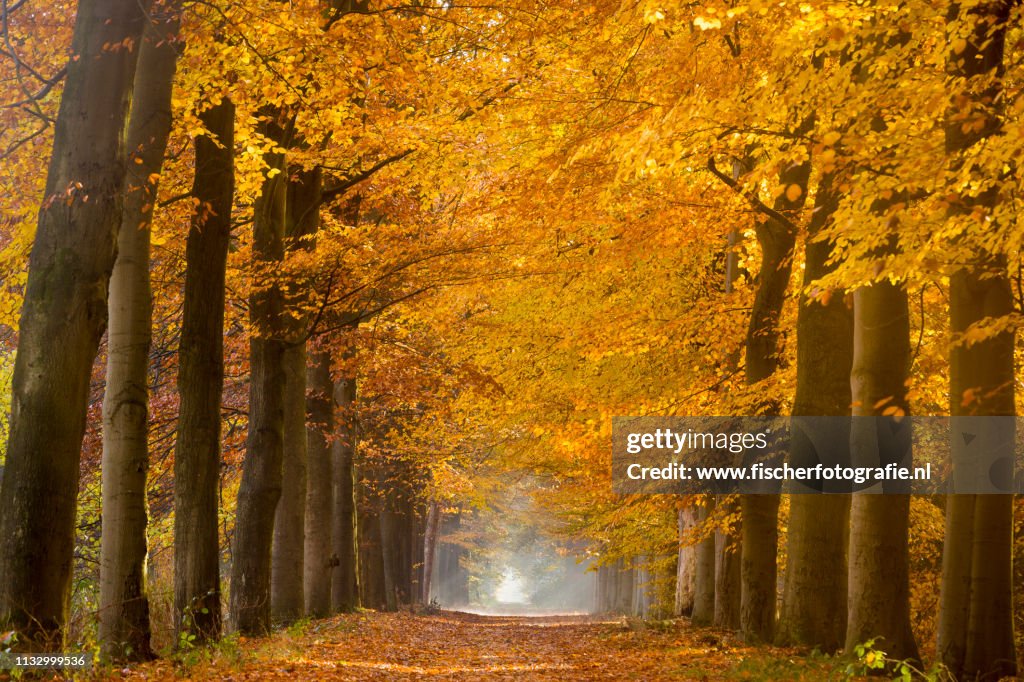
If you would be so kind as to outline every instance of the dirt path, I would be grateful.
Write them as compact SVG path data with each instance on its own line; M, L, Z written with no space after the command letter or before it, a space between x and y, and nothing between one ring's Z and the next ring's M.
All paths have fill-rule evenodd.
M821 668L811 669L802 661L794 668L791 651L744 648L730 635L708 629L691 629L680 621L653 628L637 621L611 620L577 616L505 617L446 612L434 615L368 613L342 616L310 623L264 640L230 640L208 653L198 654L184 666L166 660L113 675L138 680L200 679L205 680L487 680L714 680L823 679Z

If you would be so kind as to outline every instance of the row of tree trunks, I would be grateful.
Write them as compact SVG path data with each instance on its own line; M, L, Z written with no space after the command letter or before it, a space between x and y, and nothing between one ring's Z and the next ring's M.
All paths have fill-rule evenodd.
M125 148L134 162L128 164L116 260L109 285L109 317L106 383L103 406L102 523L100 554L100 586L99 635L102 657L107 660L145 660L154 656L150 643L149 604L145 582L147 547L148 397L148 365L151 340L152 306L150 283L150 225L172 121L171 94L179 51L180 1L152 7L140 48Z

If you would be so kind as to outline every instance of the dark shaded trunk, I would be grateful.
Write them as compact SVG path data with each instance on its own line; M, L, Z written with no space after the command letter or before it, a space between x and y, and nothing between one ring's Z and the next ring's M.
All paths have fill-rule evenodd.
M306 507L304 517L304 591L306 616L323 618L331 613L332 558L332 512L333 508L331 450L327 435L333 432L334 425L333 408L333 384L330 373L330 355L324 351L312 354L312 360L307 370L307 389L306 408L308 415L307 440L307 474Z
M937 649L941 659L954 675L970 678L993 679L1017 675L1012 608L1013 496L993 495L953 495L948 499ZM951 3L947 19L949 30L967 38L961 50L952 50L947 60L953 99L946 116L945 145L952 171L963 173L970 148L1001 132L1005 41L1013 2L998 0L967 8ZM1014 332L1008 331L969 345L954 343L950 350L950 415L1007 416L1015 414ZM968 263L950 277L950 329L958 335L985 317L1000 319L1013 313L1014 306L1005 260L973 245L964 244L962 262ZM995 184L976 196L962 196L951 204L950 219L963 221L978 208L990 215L1000 200ZM974 168L967 168L983 183L993 180ZM952 438L962 437L954 422ZM992 224L988 229L998 230L1006 226Z
M283 360L285 380L284 403L282 490L274 521L271 592L272 618L278 622L292 622L304 614L304 537L307 473L306 392L306 349L304 343L288 347L285 351Z
M846 649L878 637L880 647L892 659L917 661L919 656L910 623L909 586L909 494L861 492L853 496L850 514L851 521L849 555L849 598ZM902 285L883 281L858 289L854 294L854 339L851 387L855 420L851 430L851 455L855 466L870 466L877 461L876 446L885 435L877 431L891 428L890 424L870 417L888 408L897 408L903 414L910 414L905 392L910 362L909 315L906 292Z
M379 516L380 544L383 575L384 601L384 608L389 611L396 611L399 603L400 573L400 533L398 515L386 500Z
M742 534L740 632L745 641L755 643L773 640L776 610L779 496L767 488L762 495L741 495ZM757 289L746 336L746 379L748 385L757 384L774 374L779 364L780 346L779 322L791 273L796 234L792 223L769 217L755 227L762 254ZM810 170L810 162L791 165L779 173L779 184L786 189L775 201L774 210L793 220L805 201ZM780 407L771 401L759 406L758 414L777 415ZM801 129L811 127L808 120ZM795 187L799 194L790 196Z
M381 609L385 608L385 594L384 571L379 512L375 509L361 508L358 516L359 532L359 539L360 601L367 608Z
M183 313L179 357L178 388L181 400L175 450L175 620L177 632L195 635L197 643L221 636L221 614L219 566L218 500L221 423L221 406L224 370L223 349L226 260L229 246L234 185L233 156L234 108L226 99L199 116L210 133L196 138L196 168L192 194L198 205L187 239Z
M150 225L171 124L171 93L178 55L178 35L181 7L179 1L154 9L145 31L135 76L133 101L127 131L127 151L134 161L128 165L116 260L109 285L108 356L103 411L102 522L100 554L100 584L99 637L103 659L142 661L154 657L150 642L149 603L145 584L148 516L146 498L149 456L148 441L148 363L151 340L152 306L149 271L150 249Z
M332 524L333 554L337 562L332 581L332 609L336 612L349 612L359 607L359 565L354 459L357 435L357 426L355 409L356 393L356 377L346 377L336 382L334 390L334 401L339 410L336 437L332 445L333 505Z
M738 629L740 625L741 593L741 567L740 563L742 549L739 532L727 533L719 531L715 533L715 601L713 626L730 629ZM727 496L720 496L716 503L716 508L726 517L737 513L738 503L735 499Z
M435 501L430 503L426 521L426 526L424 536L423 563L423 578L421 596L421 603L426 604L431 604L431 586L435 561L435 552L437 547L441 513L440 503Z
M275 268L283 259L287 200L284 154L273 153L265 156L269 167L280 172L266 179L254 207L253 240L254 289L250 297L250 318L253 328L250 344L250 378L248 436L237 505L230 592L230 616L233 627L242 634L261 635L269 634L271 622L270 593L274 520L281 493L282 479L285 371L283 363L286 346L282 321L283 305L279 286L273 281ZM264 133L275 142L282 143L286 134L274 121L265 125Z
M827 653L841 649L845 641L847 602L847 556L850 496L842 494L822 495L811 493L791 495L783 598L776 630L776 643L785 646L800 645L817 647ZM830 296L827 301L813 301L803 295L800 301L797 322L797 382L793 416L849 416L852 399L849 380L852 364L852 312L840 295ZM830 173L820 179L805 245L805 287L831 272L835 266L827 264L832 252L832 243L815 239L831 221L839 198ZM809 434L807 439L793 439L789 459L791 466L813 465L829 452L838 461L848 460L849 426L836 420L840 433L823 432Z
M91 369L107 320L107 289L115 258L125 172L124 136L138 50L109 50L105 46L126 41L138 46L144 27L144 4L133 0L97 0L78 7L71 51L77 57L69 62L55 129L45 194L30 258L13 378L10 427L0 501L0 535L4 538L0 564L0 628L18 631L18 650L61 651L70 593L80 453L84 433Z
M715 568L716 542L715 533L711 532L696 546L694 597L693 606L690 616L692 623L696 625L711 625L714 619L715 605ZM705 505L698 510L698 521L703 524L707 522L709 516L713 513L715 498L709 495Z
M281 499L275 516L272 555L271 594L272 617L277 621L288 622L301 617L305 609L304 585L305 577L305 545L304 536L307 489L306 369L308 316L303 314L303 306L307 303L306 288L300 284L298 292L283 303L289 314L285 326L287 344L283 358L285 379ZM287 189L287 219L285 230L287 251L308 250L313 246L306 237L315 233L319 226L319 209L321 194L319 170L305 171L299 168L291 171Z

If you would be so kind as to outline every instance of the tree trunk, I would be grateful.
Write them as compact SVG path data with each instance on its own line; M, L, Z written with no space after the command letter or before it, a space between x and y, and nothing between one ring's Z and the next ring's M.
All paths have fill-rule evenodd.
M714 619L715 605L715 533L709 533L696 547L694 599L693 608L690 615L691 621L694 625L711 625ZM698 519L700 523L706 523L712 513L715 497L708 494L706 505L700 509Z
M197 643L221 636L218 511L222 390L224 370L223 352L226 262L230 238L234 186L233 169L234 107L230 101L224 100L199 115L210 134L195 138L195 175L192 193L198 204L186 242L186 263L178 380L180 407L174 459L175 493L175 624L179 642L183 632L195 635Z
M280 622L291 622L301 617L304 611L304 533L307 478L306 387L306 349L304 343L287 347L283 360L285 378L284 401L282 492L275 516L272 555L271 605L273 620Z
M133 99L127 133L127 150L136 162L128 165L117 254L109 286L108 353L103 411L102 520L100 555L100 582L99 635L103 659L145 661L154 656L150 643L149 605L145 582L147 546L148 396L148 364L151 339L152 307L149 270L150 225L171 124L171 92L178 54L177 38L180 22L181 3L174 2L153 15L146 28L137 65Z
M740 625L741 595L741 553L740 534L735 531L731 533L719 531L715 535L715 601L713 625L717 627L736 630ZM736 514L738 505L736 501L725 496L721 496L716 503L716 507L725 507L725 515Z
M693 609L695 585L695 575L697 551L697 546L690 541L691 534L699 522L696 507L680 507L677 513L679 547L677 555L676 573L673 616L690 615Z
M275 620L289 622L302 617L305 605L304 590L305 571L304 542L305 513L307 492L307 465L308 449L306 425L306 399L307 315L302 314L302 307L306 302L305 287L301 287L300 293L287 301L287 306L298 320L289 324L287 344L283 358L285 379L284 400L282 491L275 518L272 553L271 592L272 615ZM311 243L304 238L315 233L319 226L319 208L321 196L320 175L319 170L305 171L297 167L291 171L287 189L287 220L285 231L288 251L309 250Z
M948 499L937 649L943 663L958 677L988 679L1015 676L1017 671L1013 627L1012 563L1013 503L1012 495L953 495ZM945 146L953 172L963 172L965 151L1001 132L1005 40L1013 2L998 0L967 8L952 2L948 15L949 30L967 38L962 50L950 52L946 65L955 91L947 115ZM1014 335L1011 330L968 346L954 343L950 351L950 415L994 416L1015 414L1015 390ZM963 244L965 266L950 277L950 330L957 335L986 316L998 319L1013 313L1014 305L1004 259L975 246ZM965 196L951 205L950 218L963 220L979 205L991 214L999 200L996 185L976 196ZM981 117L982 126L966 125L965 111ZM950 437L960 438L956 428ZM990 229L997 230L1005 226L992 225Z
M747 494L740 497L742 533L740 633L744 640L751 643L769 642L773 639L776 612L779 496L769 490L763 494ZM746 380L748 385L757 384L774 374L779 364L779 322L791 273L796 234L792 225L775 218L767 218L755 227L762 254L757 289L746 336ZM779 175L780 186L787 188L775 201L774 207L780 214L794 217L805 201L810 170L809 160L786 168ZM758 414L775 416L779 413L779 406L770 400L759 407ZM799 189L799 195L791 198L790 193L792 187ZM809 119L800 128L809 129Z
M396 512L389 508L390 504L386 500L379 516L380 542L383 572L384 606L387 611L397 611L398 603L397 595L399 578L398 573L399 551L396 546L400 540L397 525Z
M368 608L383 609L386 605L384 577L385 576L381 538L380 516L378 510L368 509L361 509L358 516L359 530L360 603Z
M437 545L440 520L442 515L439 502L430 502L424 537L423 579L421 600L424 605L429 605L431 601L431 585L433 574L435 552Z
M334 477L332 491L334 509L332 519L333 554L338 563L333 575L332 594L332 611L337 612L351 612L359 606L359 579L354 457L357 434L357 428L355 411L356 389L356 377L346 377L335 383L334 400L339 410L337 436L332 445L332 473Z
M330 373L330 355L325 352L317 352L312 357L312 361L307 371L307 388L306 409L308 413L307 442L308 481L304 522L304 586L306 615L312 617L325 617L331 613L332 555L332 486L331 447L326 435L333 432L333 385Z
M105 44L139 43L144 27L144 4L131 0L96 0L78 7L71 51L77 57L69 62L57 119L45 193L30 259L13 377L10 428L0 502L0 535L5 543L0 558L0 628L18 631L18 650L61 651L70 593L80 452L85 427L91 369L107 319L107 289L115 257L125 172L125 130L138 50L108 50Z
M844 494L809 493L791 495L784 591L776 633L776 643L782 646L811 646L833 653L844 645L847 605L847 556L850 497ZM852 313L838 294L824 303L801 298L797 321L797 380L793 416L849 416L851 403L850 376L852 361ZM820 179L805 245L804 287L833 271L834 265L828 264L833 244L814 239L831 221L838 199L830 173ZM831 429L807 440L792 439L790 462L791 466L812 465L829 451L840 461L848 460L848 423L838 419L831 422L843 432L833 433Z
M230 613L233 627L242 634L261 635L269 634L271 623L270 594L274 518L281 494L282 478L285 373L283 363L286 344L282 336L283 307L279 288L272 280L274 267L282 261L284 230L286 219L286 175L283 153L266 154L268 166L281 172L264 180L261 194L254 207L253 246L254 290L250 297L250 318L253 328L250 344L250 376L248 437L241 481L238 492L233 558L231 570ZM280 144L285 136L284 131L273 122L266 124L265 135Z
M909 494L860 492L852 499L849 559L849 599L846 649L873 638L879 638L879 646L890 658L919 660L919 655L910 624L909 587ZM861 466L871 461L871 452L881 436L875 429L889 429L887 422L871 417L882 410L875 405L896 408L909 415L906 381L910 365L909 316L906 293L902 285L883 281L858 289L854 294L854 338L851 389L855 421L851 430L851 453L855 465Z

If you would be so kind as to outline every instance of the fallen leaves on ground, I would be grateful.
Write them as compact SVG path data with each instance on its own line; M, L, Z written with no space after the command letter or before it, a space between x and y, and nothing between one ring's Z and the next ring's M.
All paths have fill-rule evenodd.
M489 616L455 612L428 614L363 612L303 623L264 639L229 638L214 647L128 669L108 671L105 678L154 681L187 679L236 681L255 680L637 680L821 680L836 669L838 661L824 657L800 658L794 650L746 646L726 631L690 627L684 619L651 623L633 619L614 619L586 616Z

